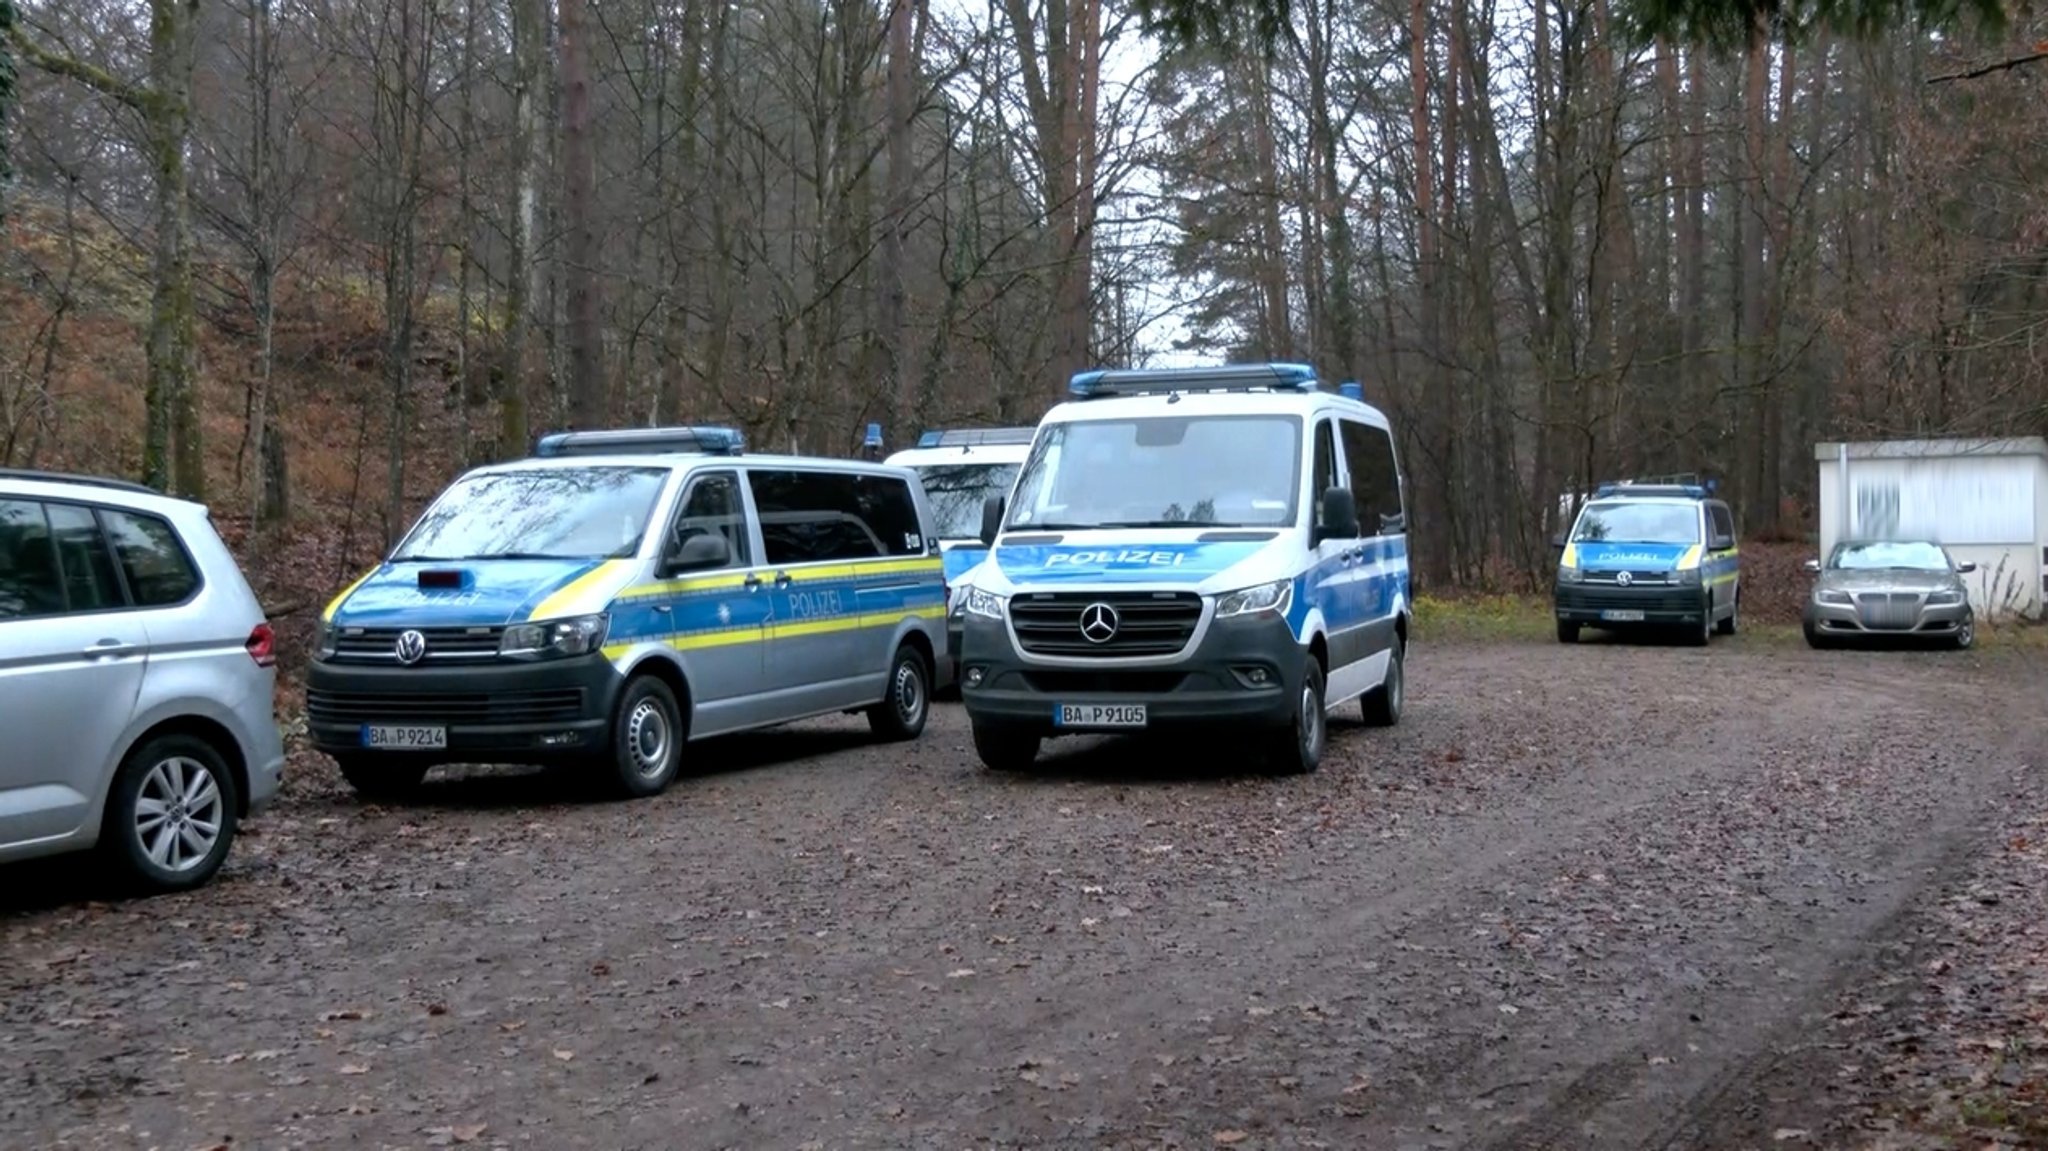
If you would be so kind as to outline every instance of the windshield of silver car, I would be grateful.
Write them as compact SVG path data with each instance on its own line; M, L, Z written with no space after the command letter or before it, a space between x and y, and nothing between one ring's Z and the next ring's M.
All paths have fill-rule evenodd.
M1601 501L1588 504L1577 523L1572 538L1575 542L1608 542L1682 544L1700 543L1700 517L1697 504L1630 500L1625 501Z
M1834 552L1828 567L1839 570L1899 570L1934 571L1950 569L1951 565L1943 549L1934 543L1922 541L1881 541L1841 544Z
M1008 523L1008 529L1079 530L1095 528L1212 527L1280 527L1295 523L1300 483L1301 419L1283 415L1223 415L1215 416L1155 416L1063 422L1048 427L1040 435L1024 467Z

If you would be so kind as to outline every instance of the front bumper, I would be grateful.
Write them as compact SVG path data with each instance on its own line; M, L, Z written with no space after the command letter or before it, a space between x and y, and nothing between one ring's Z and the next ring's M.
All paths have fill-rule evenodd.
M1704 589L1697 585L1662 584L1626 587L1610 583L1560 583L1554 589L1554 609L1557 621L1597 627L1625 626L1635 624L1665 625L1700 624L1707 609Z
M556 660L404 668L389 666L314 663L307 676L308 731L314 746L330 754L368 755L428 763L475 762L544 762L588 756L609 746L612 713L624 679L600 653ZM370 749L365 746L364 728L370 724L445 727L448 746L429 750Z
M1121 728L1073 729L1056 725L1059 705L1145 705L1147 730L1209 726L1259 726L1292 724L1308 657L1283 619L1272 614L1250 618L1213 620L1192 650L1172 661L1119 664L1109 660L1048 662L1024 658L1015 648L1005 623L979 616L965 617L961 649L961 698L971 721L1020 725L1050 735L1129 731Z
M1815 633L1846 638L1944 638L1953 637L1970 617L1971 610L1968 603L1928 604L1923 595L1912 595L1895 602L1865 602L1867 596L1858 596L1849 603L1824 602L1810 598L1804 614L1805 625ZM1890 596L1904 593L1876 593Z

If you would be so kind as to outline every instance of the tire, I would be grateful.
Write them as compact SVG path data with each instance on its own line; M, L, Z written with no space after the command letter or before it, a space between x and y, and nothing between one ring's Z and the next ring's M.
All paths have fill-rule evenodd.
M931 697L931 670L923 655L913 646L904 643L898 647L890 669L886 698L868 708L866 713L871 730L878 738L892 742L915 740L922 733L928 720Z
M1726 619L1719 621L1716 625L1716 631L1723 636L1732 636L1737 634L1740 603L1740 597L1738 592Z
M1557 620L1556 625L1556 633L1558 642L1565 644L1574 644L1579 641L1582 625L1576 622Z
M675 695L663 681L649 674L630 679L623 692L614 717L609 757L611 770L606 781L615 793L626 798L648 798L664 792L679 771L684 730Z
M1831 640L1820 632L1811 621L1803 623L1802 630L1806 641L1810 648L1817 650L1826 650L1832 646Z
M173 734L156 737L130 751L117 772L108 799L101 844L129 884L145 893L158 894L192 890L212 880L228 855L238 828L239 793L236 780L218 751L208 742L193 735Z
M1974 615L1970 614L1965 616L1962 624L1951 641L1951 646L1957 650L1969 650L1974 644Z
M386 757L368 756L335 756L336 762L344 778L359 798L367 802L386 803L406 800L416 795L428 771L428 767Z
M1283 774L1306 774L1316 771L1327 742L1328 725L1325 707L1325 681L1321 664L1311 656L1307 659L1301 690L1291 722L1273 731L1267 750L1267 758L1272 767Z
M1405 653L1405 642L1397 633L1394 645L1390 651L1385 680L1381 686L1371 690L1361 697L1362 720L1369 726L1388 727L1397 725L1401 717L1405 693L1404 669Z
M977 756L986 768L997 771L1019 771L1027 769L1035 763L1042 737L1033 730L1017 725L986 722L972 723L972 737Z
M1688 646L1698 646L1703 647L1709 645L1714 631L1712 596L1709 594L1702 598L1702 619L1697 628L1688 630L1685 635L1685 641Z

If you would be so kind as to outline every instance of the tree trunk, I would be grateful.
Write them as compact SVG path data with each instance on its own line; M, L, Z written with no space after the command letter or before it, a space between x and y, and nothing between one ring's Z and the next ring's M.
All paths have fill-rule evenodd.
M565 270L569 408L576 427L600 428L608 421L609 401L604 369L597 262L600 257L596 233L595 153L591 138L589 76L590 47L584 0L560 0L560 61L563 96L562 156L564 168L563 211L568 239Z
M1770 78L1770 44L1761 25L1751 34L1745 59L1743 196L1739 219L1737 251L1740 269L1738 358L1743 432L1738 440L1741 507L1746 523L1758 524L1765 518L1763 465L1767 452L1764 392L1768 370L1767 351L1763 344L1767 286L1764 279L1765 236L1768 211L1765 177Z
M908 442L915 401L915 379L908 362L906 245L913 183L913 144L914 112L912 84L918 65L913 53L913 0L890 0L887 17L886 128L886 170L880 252L878 326L881 381L887 392L889 443Z
M530 434L526 362L531 311L537 292L539 266L533 255L542 168L539 144L539 91L542 81L543 0L510 0L513 65L513 126L511 160L515 183L513 211L508 241L504 344L496 386L500 410L500 424L496 454L501 459L525 451Z

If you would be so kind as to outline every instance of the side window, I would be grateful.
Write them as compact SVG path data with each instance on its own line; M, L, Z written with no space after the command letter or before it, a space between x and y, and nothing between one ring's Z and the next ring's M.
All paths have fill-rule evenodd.
M713 533L725 536L732 558L730 566L751 566L750 542L737 475L731 471L699 475L693 479L676 518L671 534L671 548L692 536Z
M102 510L101 517L134 604L139 607L158 607L178 604L194 594L200 585L196 570L172 527L156 517L126 511Z
M1319 528L1323 526L1322 518L1323 494L1336 485L1336 453L1331 421L1321 419L1316 426L1312 476L1313 480L1311 495L1314 521ZM1361 507L1361 516L1365 510Z
M918 516L917 505L908 483L895 477L863 474L854 477L859 514L874 535L881 541L885 554L900 556L922 555L925 551L925 534Z
M922 536L916 536L907 552L899 524L893 537L882 533L892 528L881 508L876 505L882 478L837 472L786 470L749 470L748 480L761 522L766 563L777 566L818 562L845 561L921 552ZM908 531L917 531L913 503ZM887 481L900 489L901 482Z
M81 613L118 609L125 606L125 598L107 541L91 509L77 505L55 503L45 505L69 611Z
M1385 430L1357 420L1344 420L1342 434L1351 487L1360 517L1362 532L1368 535L1390 534L1406 529L1393 527L1391 521L1403 514L1402 496L1391 438Z
M1733 540L1735 533L1731 510L1726 505L1717 503L1709 505L1711 512L1713 531L1717 534Z
M18 500L0 500L0 620L27 618L60 614L65 610L64 588L57 560L56 550L42 503Z

